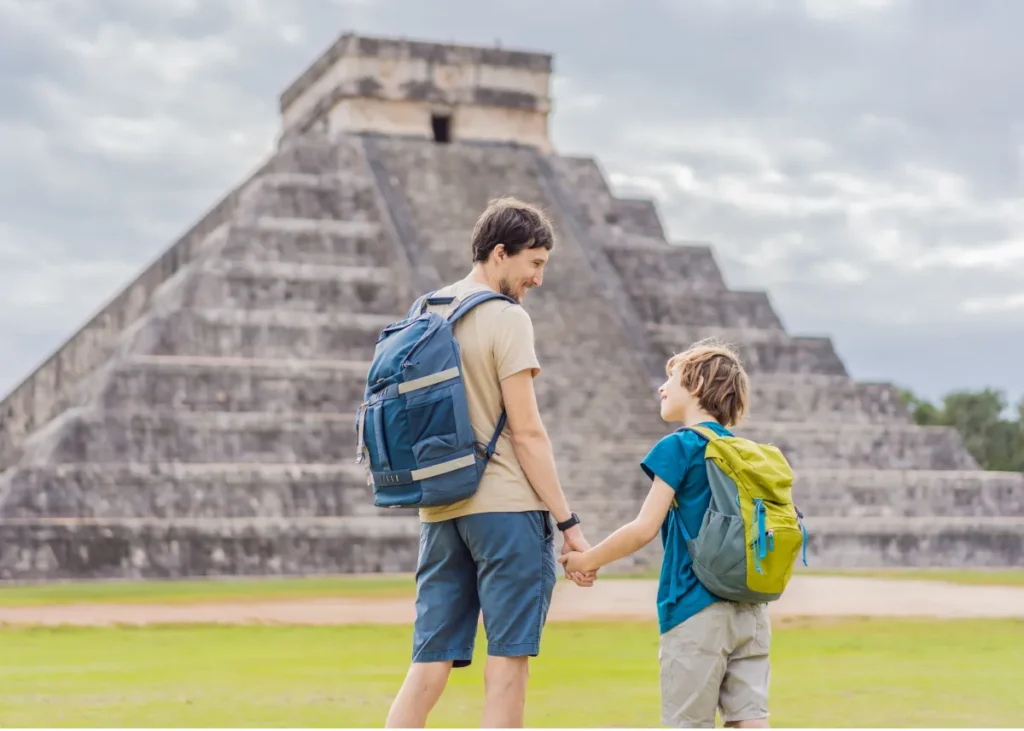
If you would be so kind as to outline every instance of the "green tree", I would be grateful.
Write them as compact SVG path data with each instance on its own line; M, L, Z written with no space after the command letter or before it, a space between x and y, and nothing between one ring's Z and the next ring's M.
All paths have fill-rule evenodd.
M918 397L908 390L900 390L915 423L923 426L938 425L952 426L959 432L968 450L981 466L988 470L1024 471L1024 397L1017 405L1015 420L1003 418L1009 404L1003 391L988 388L980 391L958 391L946 394L940 407Z

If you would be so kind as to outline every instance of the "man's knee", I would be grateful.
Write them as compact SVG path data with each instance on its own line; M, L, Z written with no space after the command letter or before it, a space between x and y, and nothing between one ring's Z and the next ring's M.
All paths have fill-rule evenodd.
M729 722L723 725L729 728L769 728L770 726L767 718L760 718L762 719L741 720L739 721Z
M453 662L429 662L425 663L412 663L407 674L406 684L414 695L424 698L433 698L435 702L444 690L448 681L453 666Z
M525 690L529 675L529 657L525 656L517 657L502 657L492 656L488 658L485 670L485 688L488 695L497 694L514 693Z

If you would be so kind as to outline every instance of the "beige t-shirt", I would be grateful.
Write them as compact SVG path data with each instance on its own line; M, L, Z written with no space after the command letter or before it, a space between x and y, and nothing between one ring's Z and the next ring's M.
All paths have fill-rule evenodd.
M477 441L483 444L489 443L503 407L500 381L524 370L531 370L535 378L541 371L535 350L532 320L523 307L501 300L492 300L476 306L454 325L454 335L460 346L461 362L470 418ZM520 512L547 509L534 490L517 459L507 424L498 441L495 453L489 461L476 493L468 499L446 506L420 508L420 518L425 522L435 522L473 514L493 512ZM457 299L449 306L430 308L447 317L468 294L488 288L466 279L438 290L435 296L453 296Z

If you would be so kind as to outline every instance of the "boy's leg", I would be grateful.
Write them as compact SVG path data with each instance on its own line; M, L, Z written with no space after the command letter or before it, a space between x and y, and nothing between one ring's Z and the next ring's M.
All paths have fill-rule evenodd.
M731 645L731 621L733 610L730 602L718 601L661 635L659 649L662 704L662 723L668 726L682 728L714 728L719 702L719 692L726 670L726 658Z
M476 586L476 565L458 530L458 519L432 523L421 523L419 558L416 576L417 590L413 645L412 665L387 717L386 726L404 728L423 727L429 714L444 690L452 667L464 667L471 663L480 610Z
M741 728L768 728L768 694L770 682L770 666L769 655L771 632L769 611L767 605L739 605L735 625L737 640L734 651L728 657L725 676L721 690L721 710L723 721L727 726Z
M463 517L460 527L478 567L477 584L488 645L488 661L485 673L485 709L481 727L522 727L530 657L539 655L542 629L545 625L555 582L554 527L546 510L516 513L486 513Z

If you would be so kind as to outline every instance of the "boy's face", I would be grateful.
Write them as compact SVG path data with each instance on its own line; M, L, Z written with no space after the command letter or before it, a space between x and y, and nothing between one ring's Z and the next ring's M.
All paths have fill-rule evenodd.
M659 389L660 401L660 414L662 419L668 422L685 422L687 413L691 410L697 399L684 388L677 367Z

